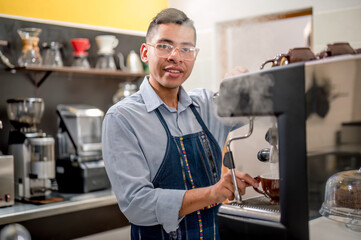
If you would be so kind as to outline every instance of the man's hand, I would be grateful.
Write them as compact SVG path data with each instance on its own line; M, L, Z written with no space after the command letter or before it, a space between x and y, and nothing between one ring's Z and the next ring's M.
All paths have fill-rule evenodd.
M234 187L232 179L231 171L229 169L228 172L223 175L219 182L218 181L215 185L211 186L211 195L215 200L216 198L217 203L221 203L225 201L226 199L233 200L234 198ZM246 191L246 188L252 186L256 188L258 188L258 182L248 174L243 172L235 171L236 175L237 184L240 195L244 195Z
M234 198L234 188L232 180L232 176L230 170L227 173L223 175L221 179L214 185L208 187L192 189L187 191L184 196L182 206L179 212L179 217L183 216L198 210L209 205L214 204L223 203L226 199L233 200ZM249 175L249 174L237 171L236 173L237 182L240 194L245 194L246 187L252 186L258 189L258 182Z

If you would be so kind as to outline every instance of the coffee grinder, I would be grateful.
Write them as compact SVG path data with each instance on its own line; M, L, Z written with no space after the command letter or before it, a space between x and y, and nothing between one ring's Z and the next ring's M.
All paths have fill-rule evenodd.
M7 99L7 112L9 120L16 130L12 130L9 134L9 154L14 156L15 197L15 199L28 201L37 200L41 200L49 198L51 194L52 181L55 177L54 139L41 130L37 128L44 111L44 101L40 98L27 98L23 99Z
M72 193L81 193L110 188L110 183L106 173L104 162L102 158L101 129L104 113L99 109L92 106L79 104L77 105L57 105L58 125L58 131L57 135L58 143L59 155L56 161L56 176L59 192Z
M308 232L307 166L306 153L305 112L305 98L304 65L297 63L283 67L235 76L222 82L218 98L216 102L218 106L218 115L222 117L253 116L273 116L277 121L269 131L271 148L260 150L259 159L269 161L271 157L278 157L279 165L279 204L270 204L270 200L262 196L243 200L239 197L233 202L221 206L218 213L219 230L222 239L234 239L236 235L243 239L296 239L305 240L309 239ZM227 167L234 168L232 154L226 153L224 162ZM270 153L276 149L278 154Z

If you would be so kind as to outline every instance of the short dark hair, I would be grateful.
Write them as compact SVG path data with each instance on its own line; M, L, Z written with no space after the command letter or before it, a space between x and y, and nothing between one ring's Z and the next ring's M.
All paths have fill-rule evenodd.
M167 8L158 13L153 19L148 28L148 30L146 36L146 42L150 41L151 37L153 36L154 32L158 26L158 25L163 24L172 23L180 25L187 26L193 29L194 31L194 39L196 43L196 29L195 29L193 21L190 19L188 17L185 13L177 9L173 8Z

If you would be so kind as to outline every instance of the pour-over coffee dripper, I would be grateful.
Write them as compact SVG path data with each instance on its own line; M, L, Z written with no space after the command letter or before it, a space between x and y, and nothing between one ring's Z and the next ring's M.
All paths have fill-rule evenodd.
M23 43L22 53L18 60L18 62L19 66L40 65L42 64L42 58L40 54L38 45L39 41L39 36L42 30L38 28L21 28L17 30L17 31L21 38Z
M114 59L114 49L118 44L118 39L113 35L100 35L95 37L95 40L98 47L99 48L98 53L98 57L97 62L95 68L100 69L116 70L116 67Z
M73 54L74 58L72 66L74 67L81 68L90 68L90 65L87 59L88 53L85 51L89 49L91 45L90 44L89 39L85 38L73 38L75 39L71 39L71 42L75 51Z

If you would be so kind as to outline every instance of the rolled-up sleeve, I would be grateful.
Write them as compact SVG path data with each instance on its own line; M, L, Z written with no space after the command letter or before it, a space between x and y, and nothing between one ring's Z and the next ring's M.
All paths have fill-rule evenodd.
M120 210L121 210L131 223L142 226L148 226L161 224L167 232L175 231L178 227L179 220L178 216L182 203L185 192L185 190L175 190L154 188L150 178L150 171L148 162L138 141L138 137L132 128L127 119L117 112L108 112L103 120L102 137L103 157L105 164L106 170L116 196Z

